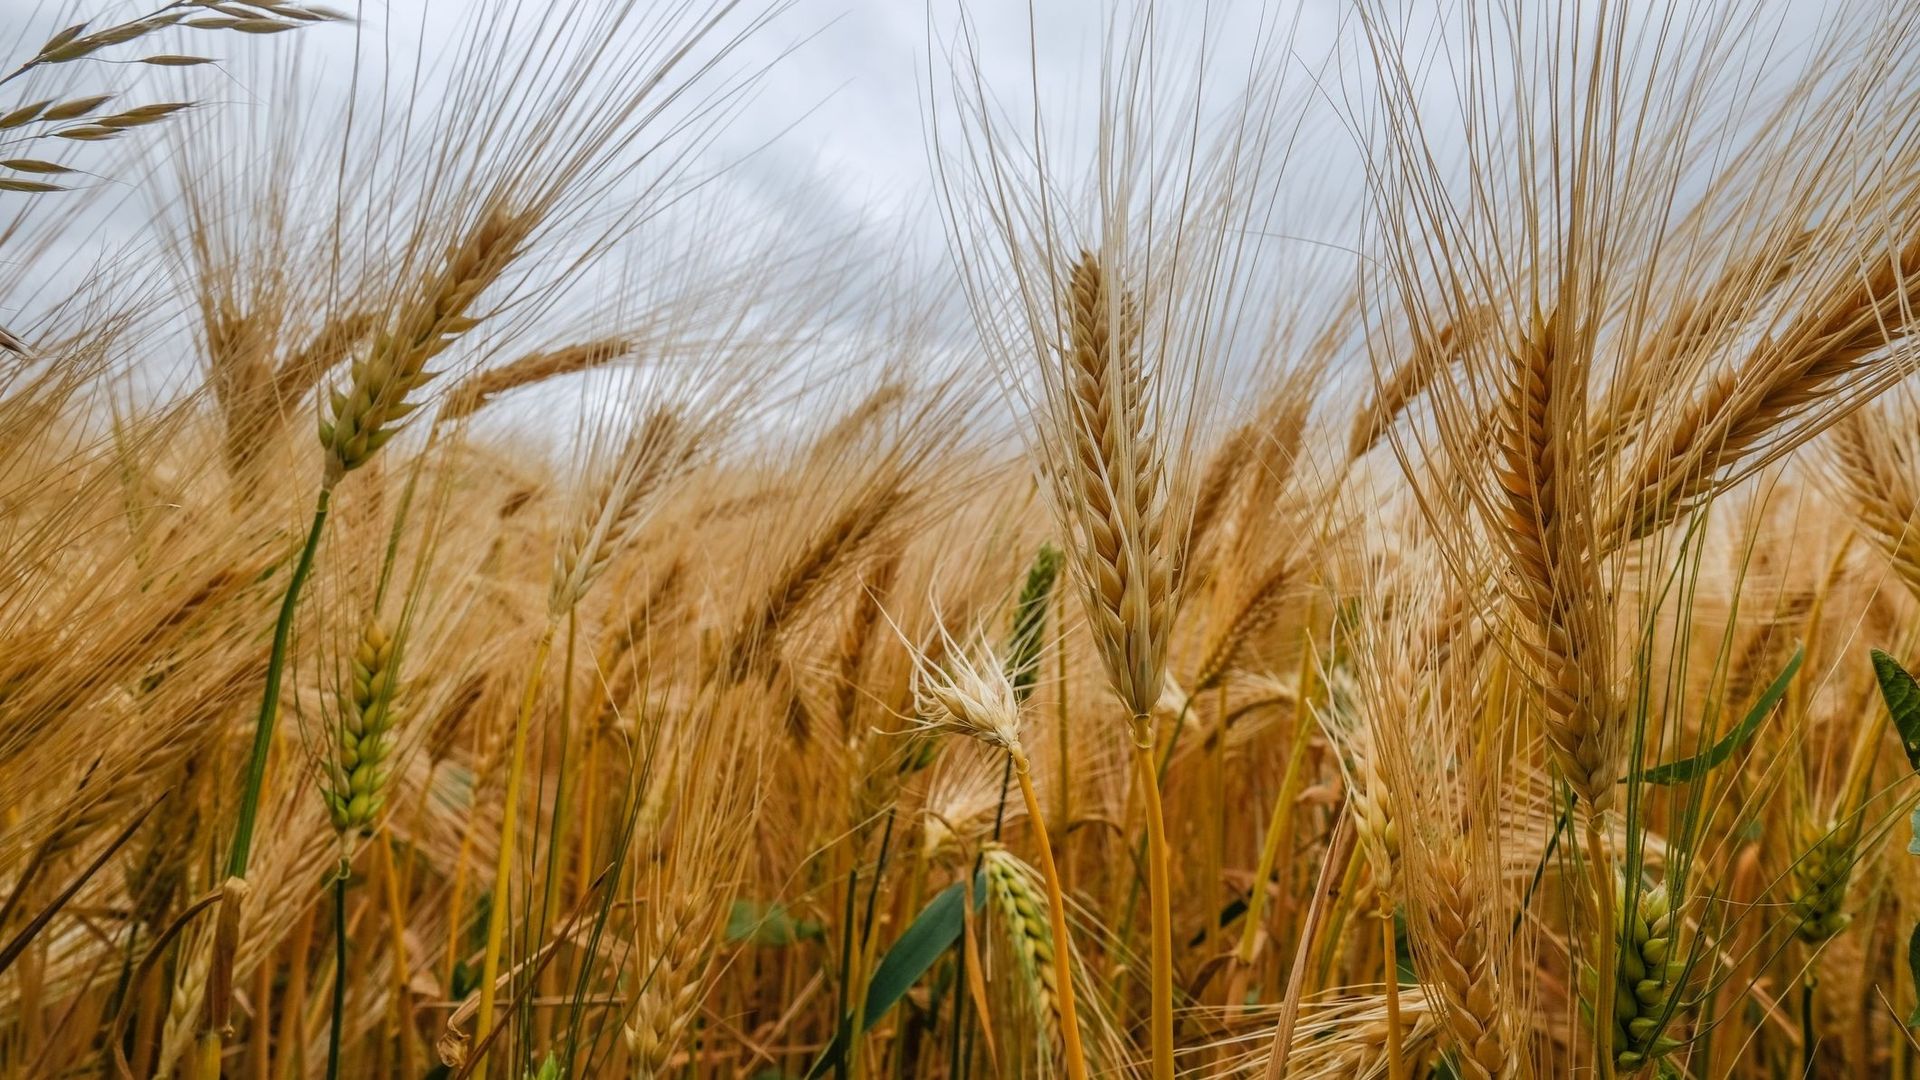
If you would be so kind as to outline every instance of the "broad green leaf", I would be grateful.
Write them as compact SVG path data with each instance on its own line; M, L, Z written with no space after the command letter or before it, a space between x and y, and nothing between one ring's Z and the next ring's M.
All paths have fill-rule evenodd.
M962 930L964 893L961 883L954 883L933 898L914 921L897 939L877 966L869 982L865 1006L865 1026L869 1028L911 988L941 954L957 940ZM983 877L977 877L974 890L976 911L983 903L986 890Z
M957 881L935 896L891 946L874 971L867 988L862 1030L870 1030L962 935L965 899L963 885ZM843 1049L838 1034L821 1052L806 1075L817 1076L837 1063ZM983 904L986 890L984 875L975 875L973 893L975 910ZM850 1018L840 1026L848 1026Z
M1885 652L1875 649L1871 653L1873 666L1883 695L1911 766L1920 772L1920 685L1904 668Z
M1800 647L1737 726L1724 737L1699 755L1660 765L1642 773L1640 778L1649 783L1667 785L1689 782L1725 761L1754 735L1760 725L1779 703L1804 659L1804 647Z

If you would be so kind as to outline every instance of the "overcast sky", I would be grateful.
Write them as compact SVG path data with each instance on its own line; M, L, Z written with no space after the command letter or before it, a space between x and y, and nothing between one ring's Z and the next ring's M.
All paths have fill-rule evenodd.
M950 78L947 59L929 55L953 43L960 7L954 0L791 0L771 23L744 41L726 65L734 73L766 68L751 104L739 110L715 144L715 160L738 160L723 183L776 209L798 189L836 204L844 214L891 220L938 235L926 138L928 81ZM360 15L359 27L324 26L264 39L221 33L168 42L167 47L208 52L223 61L212 91L232 90L222 109L267 108L283 93L274 66L296 53L302 74L297 94L318 113L342 110L355 47L370 57L384 51L391 69L410 69L417 50L429 72L483 11L502 9L502 0L327 0L331 6ZM1097 101L1103 3L1087 0L970 0L965 4L985 82L997 93L1024 102L1031 78L1054 117L1091 116ZM154 0L0 0L0 41L19 40L8 60L78 17L96 19L95 25L143 13ZM1193 34L1204 18L1227 49L1246 44L1270 13L1251 0L1180 1L1161 5L1165 38ZM1347 0L1303 0L1297 5L1269 5L1294 22L1296 49L1302 58L1326 55ZM548 5L521 1L521 7L556 12L603 11L614 0L566 0ZM137 75L154 87L165 74L124 68L113 76L123 85ZM316 143L314 166L323 168L334 147ZM679 4L687 0L641 0L641 6ZM769 0L750 0L742 9L764 8Z
M728 166L713 186L748 217L803 213L826 228L861 220L875 262L904 246L939 254L943 237L927 143L929 83L940 89L951 76L949 57L964 9L982 78L991 93L1022 109L1033 87L1055 127L1090 126L1098 104L1102 21L1111 5L1097 0L800 0L791 0L775 19L739 46L725 67L732 74L764 70L751 99L742 103L707 157ZM1165 0L1157 5L1162 40L1192 44L1206 21L1219 91L1233 90L1237 59L1280 20L1289 46L1282 54L1297 103L1312 119L1289 157L1285 190L1300 212L1280 223L1290 238L1331 250L1354 241L1355 218L1323 208L1359 205L1363 157L1343 123L1371 73L1351 27L1352 0ZM231 34L203 35L187 44L223 59L211 78L213 108L266 116L289 95L320 116L344 111L356 47L366 63L411 71L418 53L428 98L445 85L443 59L476 21L511 5L502 0L326 0L359 16L358 26L321 26L262 39ZM0 0L0 41L38 42L78 15L108 21L137 15L158 0ZM86 233L70 262L84 268L116 245L142 245L153 202L128 186L118 211ZM519 0L521 9L545 19L590 19L616 0ZM1781 1L1787 36L1819 19L1827 4ZM16 289L0 298L0 322L18 322L32 306ZM307 164L317 175L330 167L338 142L316 137ZM150 72L129 99L151 100L167 88L151 81L176 76ZM638 0L642 14L679 4L698 11L705 0ZM1686 8L1691 0L1645 0L1632 9ZM301 76L289 89L280 77L295 58ZM1411 11L1438 10L1426 0L1408 0ZM15 63L32 45L23 44L6 51ZM1174 45L1170 70L1186 63ZM1527 10L1534 0L1510 0Z

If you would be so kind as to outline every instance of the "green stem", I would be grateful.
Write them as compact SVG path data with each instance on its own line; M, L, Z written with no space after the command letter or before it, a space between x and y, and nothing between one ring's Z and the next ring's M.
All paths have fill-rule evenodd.
M257 720L227 873L229 877L245 878L266 766L279 709L279 696L294 616L302 588L311 570L330 507L331 487L323 486L318 494L310 527L278 615L268 666L266 684Z
M855 865L850 869L846 883L843 916L843 930L839 965L838 996L835 1013L839 1026L836 1034L841 1045L851 1050L852 1025L848 1008L853 995L851 986L853 946L856 932L853 922L857 900L857 890L859 875L858 856L855 852ZM836 1060L834 1066L836 1080L847 1080L849 1053L843 1052Z
M1518 935L1523 920L1548 867L1551 863L1573 814L1576 798L1570 792L1566 806L1558 815L1554 829L1537 863L1523 896L1522 903L1513 916L1509 935L1510 939Z
M1815 1030L1814 999L1818 981L1817 976L1810 971L1803 979L1801 1000L1803 1056L1802 1080L1814 1076L1817 1044Z
M873 945L873 928L876 914L877 896L886 869L897 807L889 808L885 822L874 875L865 904L857 950L857 965L850 984L852 1010L853 1014L848 1030L848 1051L845 1057L851 1058L852 1080L858 1080L866 1074L860 1053L862 1039L866 1025L865 1004Z
M335 968L332 994L327 1071L327 1080L338 1080L341 1048L347 966L346 890L350 868L344 857L334 876L333 887L335 943Z

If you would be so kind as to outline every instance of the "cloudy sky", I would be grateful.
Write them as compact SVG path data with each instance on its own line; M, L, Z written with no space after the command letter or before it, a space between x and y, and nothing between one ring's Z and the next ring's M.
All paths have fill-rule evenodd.
M733 77L759 72L751 100L742 102L715 143L712 160L732 162L722 183L776 212L799 192L853 216L939 236L927 142L929 91L944 89L964 18L983 80L997 94L1024 107L1031 83L1057 124L1078 115L1090 118L1096 105L1104 4L1091 0L941 0L773 0L779 11L731 52L722 69ZM166 48L207 52L222 60L210 94L222 109L268 111L296 97L317 116L344 111L356 48L366 70L381 66L411 81L418 70L422 97L445 92L451 56L477 24L513 4L502 0L328 0L359 18L358 27L324 26L268 39L209 34L166 43ZM1282 16L1300 58L1325 57L1348 4L1345 0L1304 0L1296 5L1265 5L1247 0L1161 4L1162 39L1193 41L1207 27L1216 52L1229 57ZM16 53L80 17L100 24L141 14L154 0L0 0L0 40L20 40ZM562 12L590 22L626 0L572 0L551 4L522 2L516 6L531 12ZM170 74L123 68L112 76L122 88L164 96ZM623 33L668 8L705 9L694 0L640 0ZM322 169L334 148L316 139L312 166ZM765 10L770 0L747 0L741 14ZM288 65L298 65L298 80L282 82ZM206 76L194 88L207 94Z
M776 13L732 51L710 83L755 79L702 159L722 168L710 188L743 219L793 217L798 226L835 230L861 222L861 239L877 264L908 248L939 258L944 238L927 135L961 53L971 58L987 91L1017 117L1037 98L1053 135L1086 145L1098 111L1102 30L1113 4L1087 0L747 0L709 44L728 38L751 14L775 3ZM277 123L290 111L304 111L318 136L301 144L291 185L326 176L339 152L328 126L345 113L357 54L362 72L388 71L387 91L429 101L457 94L462 44L505 12L591 36L621 4L633 9L609 42L610 55L633 51L648 20L704 12L708 0L327 0L359 17L356 26L322 26L261 39L232 34L203 35L181 45L222 59L193 86L229 122ZM1288 83L1288 115L1306 117L1288 157L1280 201L1298 207L1277 242L1307 244L1322 256L1355 242L1353 215L1327 209L1356 206L1363 183L1362 157L1349 124L1365 109L1371 62L1352 31L1353 0L1167 0L1158 4L1156 33L1170 77L1190 81L1196 47L1208 47L1212 105L1230 96L1256 42L1276 42ZM109 175L118 193L87 229L67 231L67 265L75 273L131 250L148 259L155 197ZM138 14L157 0L0 0L0 40L39 41L78 16L110 21ZM133 100L165 99L176 73L106 68ZM1786 41L1822 17L1827 5L1783 2L1769 5ZM1449 95L1455 58L1436 45L1429 64L1439 95ZM0 319L18 323L39 299L16 288L0 302ZM1628 7L1654 14L1685 10L1711 0L1648 0ZM1424 0L1407 0L1408 12L1439 10ZM530 53L525 66L537 74L542 58Z

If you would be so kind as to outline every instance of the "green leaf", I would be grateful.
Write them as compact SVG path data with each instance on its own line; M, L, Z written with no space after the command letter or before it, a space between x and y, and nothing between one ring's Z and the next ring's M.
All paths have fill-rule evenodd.
M785 906L777 902L766 904L750 900L736 900L731 908L725 932L725 940L729 943L749 943L757 946L786 947L799 941L820 938L824 932L819 923L809 920L795 919Z
M1911 766L1920 773L1920 686L1908 672L1890 656L1881 650L1876 649L1871 652L1873 666L1883 695Z
M559 1062L553 1053L549 1052L539 1069L529 1080L560 1080L562 1073Z
M1752 737L1784 696L1790 682L1804 661L1804 646L1798 648L1782 670L1735 728L1701 754L1657 766L1642 773L1640 779L1649 783L1665 785L1689 782L1724 762Z
M456 960L452 970L450 985L452 996L457 999L462 998L478 987L478 974L467 965L464 960Z
M1910 937L1908 948L1908 960L1910 975L1915 984L1916 991L1920 993L1920 923L1916 923L1915 927ZM1907 1026L1920 1028L1920 1004L1916 1007L1906 1020Z
M961 935L963 927L964 886L956 882L934 897L887 951L869 981L865 1007L865 1028L871 1028ZM974 887L974 906L977 911L985 899L985 877L976 876Z
M1907 850L1909 854L1920 856L1920 806L1916 806L1910 820L1911 837Z
M964 885L957 881L935 896L891 946L874 971L868 983L862 1030L870 1030L959 938L963 930ZM837 1034L811 1066L806 1076L818 1076L837 1062L842 1052L841 1038ZM973 906L977 911L983 903L986 891L984 875L976 875L973 884ZM850 1026L850 1017L840 1025L841 1029Z

